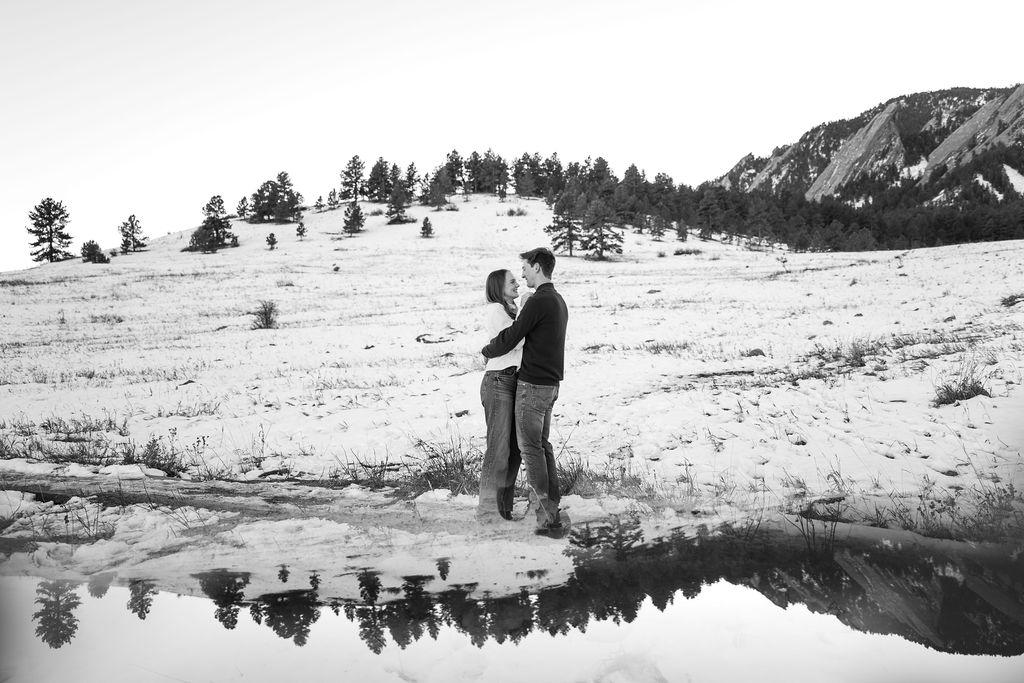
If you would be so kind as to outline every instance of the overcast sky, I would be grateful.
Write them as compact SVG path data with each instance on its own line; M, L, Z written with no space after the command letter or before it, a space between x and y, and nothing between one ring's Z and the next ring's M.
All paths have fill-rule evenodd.
M0 9L0 271L30 266L27 213L47 195L70 208L74 252L88 238L107 248L118 246L117 225L134 212L151 238L195 226L210 195L221 194L229 207L284 169L310 203L336 185L340 168L354 154L428 168L440 163L447 152L493 149L508 158L527 152L558 153L564 162L603 155L619 175L629 163L692 185L722 174L749 151L762 156L821 122L850 117L896 95L959 86L1006 87L1024 80L1020 39L1024 2L982 0L972 2L862 1L856 3L650 0L530 0L497 4L480 0L340 2L333 0L270 2L251 0L144 2L136 0L9 1Z

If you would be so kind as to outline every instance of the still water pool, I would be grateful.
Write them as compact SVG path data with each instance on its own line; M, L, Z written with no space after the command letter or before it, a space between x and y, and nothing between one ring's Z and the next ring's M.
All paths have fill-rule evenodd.
M161 591L159 579L120 579L110 571L79 583L59 577L0 576L2 619L0 681L604 681L919 681L1024 682L1024 561L1017 553L949 544L941 550L902 550L888 543L849 544L812 552L783 538L714 536L646 539L627 521L575 531L566 546L575 570L564 584L497 596L445 581L455 559L438 559L436 574L405 577L399 586L384 586L370 568L358 573L359 597L322 595L319 574L282 566L280 591L251 594L249 572L220 567L193 573L196 597Z

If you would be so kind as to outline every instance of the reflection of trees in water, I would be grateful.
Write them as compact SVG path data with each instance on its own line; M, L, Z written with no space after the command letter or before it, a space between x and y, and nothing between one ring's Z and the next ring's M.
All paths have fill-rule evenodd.
M89 594L95 598L104 598L109 589L115 576L115 572L101 572L90 576L87 585Z
M440 580L447 580L451 565L450 558L444 557L446 558L440 558L436 560L436 566Z
M250 574L246 572L232 572L225 570L216 570L192 576L198 579L201 591L216 605L215 618L228 630L234 629L237 625L239 610L244 598L244 588L250 583Z
M757 590L781 608L799 602L813 611L834 614L844 623L862 631L894 634L945 651L978 654L1020 655L1024 650L1024 554L1014 559L991 553L983 561L928 556L919 547L911 554L878 546L838 549L831 557L809 556L796 537L763 537L756 540L701 530L695 538L676 534L644 541L637 519L625 518L608 523L574 528L565 551L575 566L566 583L530 594L525 588L513 595L473 597L477 584L451 585L438 594L426 591L434 576L407 576L399 587L383 587L379 573L368 568L357 572L360 600L331 600L330 608L358 626L359 637L375 654L383 651L389 639L402 649L426 636L436 639L443 627L463 633L479 648L489 640L517 643L533 631L564 635L574 628L584 632L592 619L632 623L646 598L662 611L679 596L690 600L706 585L722 579ZM247 606L253 622L269 626L278 635L304 646L322 607L317 590L296 590L245 601L243 592L251 577L246 573L220 570L195 575L203 592L216 604L215 617L227 628L235 628L240 608ZM73 639L78 623L73 613L80 601L69 582L41 582L37 590L36 634L54 648ZM128 608L142 620L148 615L156 589L152 581L131 580ZM89 591L102 595L113 576L92 576ZM438 576L450 572L450 559L438 564ZM309 584L319 588L319 574L313 572ZM381 594L401 596L380 604Z
M699 594L702 586L722 579L754 588L782 607L799 602L813 611L833 613L848 625L861 630L898 634L908 639L955 652L1019 654L1024 650L1024 611L1019 607L1024 591L1024 575L1024 557L995 573L979 567L972 575L986 583L950 578L943 562L880 548L840 551L833 557L808 556L795 539L764 538L757 541L733 536L711 536L703 529L695 538L677 534L644 542L637 519L623 518L604 525L584 526L573 531L566 553L574 560L574 573L564 585L544 589L532 598L525 590L514 596L470 598L475 586L458 586L432 596L423 591L422 576L404 580L404 598L380 605L345 604L345 617L358 623L360 636L373 652L382 652L384 627L400 648L443 625L464 632L477 647L490 640L517 642L534 630L563 635L574 628L585 631L591 619L631 623L647 597L662 612L679 595L688 600Z
M367 569L360 572L357 576L357 580L361 597L365 603L372 605L376 603L380 593L381 587L381 582L379 578L379 572L371 571Z
M154 596L157 592L156 586L153 582L146 580L130 580L129 587L130 596L127 604L128 610L137 615L140 620L145 620L151 608Z
M256 623L265 622L280 638L291 639L298 647L306 644L312 624L316 622L320 615L317 592L310 590L298 590L284 593L261 596L253 606L258 605L258 616L254 615ZM253 613L252 606L249 613Z
M57 649L70 642L77 632L78 620L74 613L75 609L82 603L75 591L76 584L70 581L57 580L55 581L42 581L37 585L35 603L41 607L33 615L32 619L36 622L35 633L40 639L52 648Z

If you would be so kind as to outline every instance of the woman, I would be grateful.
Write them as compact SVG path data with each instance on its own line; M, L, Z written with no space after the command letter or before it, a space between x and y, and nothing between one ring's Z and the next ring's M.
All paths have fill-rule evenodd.
M502 518L511 521L515 482L521 462L520 452L516 438L514 411L516 387L523 346L521 341L513 350L503 356L488 360L481 385L481 396L487 428L486 450L482 465L477 516L483 520ZM485 345L513 322L518 312L516 302L518 283L510 271L502 269L490 273L485 284L486 305L483 311Z

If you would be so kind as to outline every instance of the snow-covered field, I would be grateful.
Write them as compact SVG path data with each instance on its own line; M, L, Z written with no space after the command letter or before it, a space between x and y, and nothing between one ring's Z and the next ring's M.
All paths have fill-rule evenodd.
M900 252L810 254L751 250L714 241L661 242L629 233L622 256L604 262L559 256L554 279L570 310L565 376L552 427L552 443L562 459L578 459L595 471L637 474L650 486L644 501L570 496L564 503L576 521L634 510L654 525L683 526L740 516L755 506L795 510L817 497L843 495L853 508L1000 485L1024 486L1024 306L1001 307L1001 298L1024 291L1024 242L1002 242ZM418 442L482 445L480 310L486 273L504 266L519 275L518 252L545 244L550 212L541 201L456 200L457 213L410 209L434 224L435 238L420 239L418 223L387 227L383 216L368 217L365 233L351 239L341 236L342 211L306 214L307 238L297 239L292 225L234 225L242 246L212 254L182 253L189 230L154 239L149 251L114 258L108 266L69 261L0 276L0 450L0 481L17 477L74 478L85 487L151 482L165 493L176 484L138 466L61 465L10 457L34 442L52 450L75 448L56 420L103 423L88 447L114 453L155 440L193 463L185 477L252 481L268 496L283 475L328 483L372 462L413 463L424 456ZM109 523L91 544L48 542L9 556L3 572L69 569L89 574L117 564L124 575L159 575L161 565L322 565L341 550L365 566L394 557L394 576L453 552L467 556L458 579L513 586L512 573L558 563L557 541L532 537L528 522L492 530L474 525L471 498L439 492L397 501L383 493L350 486L304 510L297 492L261 520L229 507L211 510L159 505L104 508L81 500L86 535ZM37 539L54 504L10 491L0 501L0 516L13 521L3 535ZM992 395L935 408L935 387L967 368L982 378ZM264 299L279 307L279 329L253 331L251 311ZM268 251L265 236L276 233L279 248ZM520 559L496 568L495 555ZM508 208L525 208L525 216L507 216Z

